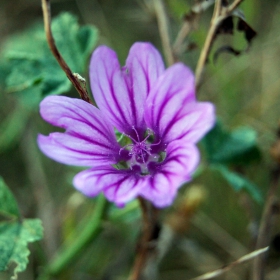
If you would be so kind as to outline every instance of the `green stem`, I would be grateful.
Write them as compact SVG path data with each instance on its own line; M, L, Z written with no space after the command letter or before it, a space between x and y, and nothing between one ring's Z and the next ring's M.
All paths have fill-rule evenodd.
M86 246L97 237L101 230L101 222L105 212L107 202L104 196L100 195L97 199L96 207L94 211L93 215L89 221L88 219L87 225L78 237L73 242L70 247L63 248L59 251L54 259L47 268L46 274L39 277L39 280L48 279L48 275L57 275L61 273L61 272L75 261Z

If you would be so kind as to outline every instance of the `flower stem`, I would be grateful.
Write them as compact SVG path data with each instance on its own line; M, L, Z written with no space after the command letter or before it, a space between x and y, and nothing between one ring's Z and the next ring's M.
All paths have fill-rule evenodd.
M154 239L154 233L156 229L157 223L158 210L152 206L152 204L142 198L139 197L139 200L142 211L143 221L143 226L141 239L138 248L137 253L132 271L130 275L129 280L137 280L142 279L143 274L149 258L154 251L156 247L151 245L151 243Z
M46 275L58 275L66 268L74 262L89 243L91 242L97 237L101 230L101 225L102 219L104 215L107 203L107 202L104 196L101 195L97 198L96 207L94 210L93 216L87 221L87 225L84 229L79 235L72 243L70 247L66 247L61 249L53 260L49 265L46 271L44 276L39 277L40 280L47 279Z
M52 34L51 27L51 17L50 4L50 0L42 0L42 8L44 20L44 24L47 41L51 51L54 56L58 62L60 66L65 73L67 77L71 82L78 92L81 98L85 101L89 103L92 103L90 99L86 89L84 85L79 79L71 70L61 55L57 48Z

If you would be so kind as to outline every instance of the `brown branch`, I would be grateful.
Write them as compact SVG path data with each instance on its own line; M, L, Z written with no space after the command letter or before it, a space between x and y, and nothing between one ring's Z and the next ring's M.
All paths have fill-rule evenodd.
M153 0L154 4L155 11L158 23L160 36L162 42L163 50L167 63L169 66L173 64L174 64L175 61L172 49L169 33L169 24L164 5L162 1L163 0Z
M142 211L143 223L142 234L139 246L138 247L137 253L132 271L130 275L129 280L138 280L142 277L149 258L154 251L156 246L152 246L151 242L154 238L154 232L156 228L157 222L157 209L153 207L151 203L147 201L140 197L139 196L139 201Z
M51 17L50 4L50 0L42 0L42 6L44 21L45 32L46 34L48 44L52 53L58 62L60 66L65 73L67 77L71 82L78 92L81 98L85 101L89 103L91 103L89 96L85 87L83 81L79 80L78 76L73 73L72 72L67 64L61 55L57 48L52 34L51 27Z
M222 21L230 15L231 15L234 10L240 5L243 0L236 0L230 5L226 7L223 7L222 2L222 0L216 0L213 15L211 21L209 30L198 61L195 73L196 79L196 87L198 88L201 82L202 77L205 66L212 46L215 38L216 32L218 28Z

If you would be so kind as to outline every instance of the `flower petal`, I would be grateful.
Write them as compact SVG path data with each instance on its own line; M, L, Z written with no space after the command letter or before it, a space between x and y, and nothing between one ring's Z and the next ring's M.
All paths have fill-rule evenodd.
M70 98L62 96L49 96L42 101L40 105L40 112L43 119L56 126L66 129L66 133L52 133L48 136L38 135L38 142L40 149L49 157L63 163L72 165L87 166L92 166L104 163L114 163L118 160L120 147L116 140L113 128L98 109L92 105L82 100Z
M162 122L166 121L164 126L161 130L161 137L163 142L169 143L170 141L182 139L191 143L196 143L214 126L215 122L215 109L213 104L206 102L195 102L187 105L171 118L163 119Z
M133 199L138 196L139 190L143 183L139 176L138 178L131 170L118 170L110 166L100 166L102 167L93 168L81 172L77 174L74 178L73 182L75 187L84 194L90 197L95 196L102 191L108 200L114 202L118 205L125 203Z
M145 99L148 95L151 89L157 80L159 76L163 73L165 69L163 61L161 55L153 45L149 43L139 42L133 44L129 52L124 69L127 74L125 78L127 82L128 88L133 94L136 99L138 95ZM141 114L143 115L144 108L141 108L142 110ZM136 109L139 109L138 105Z
M141 128L144 126L144 120L138 113L137 106L141 108L144 101L142 96L133 96L131 92L128 89L124 77L125 73L121 70L116 53L106 46L99 46L94 52L91 58L90 65L90 80L92 92L95 100L100 109L108 118L113 125L121 132L129 134L131 131L132 127Z
M149 200L157 207L165 207L170 205L173 201L181 184L190 180L191 179L191 175L195 170L198 165L199 161L199 152L195 145L187 144L182 141L172 141L167 147L166 153L167 155L166 159L160 164L154 166L155 170L155 174L151 176L146 179L146 187L141 189L140 195Z
M190 104L195 102L195 88L194 77L190 69L185 66L181 63L177 63L166 70L159 78L156 84L151 90L146 102L145 109L145 119L148 126L150 128L160 137L163 135L164 130L172 121L178 113L186 104Z

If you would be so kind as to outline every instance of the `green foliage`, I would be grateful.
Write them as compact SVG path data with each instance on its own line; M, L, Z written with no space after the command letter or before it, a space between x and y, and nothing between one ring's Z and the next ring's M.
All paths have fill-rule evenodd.
M0 271L3 271L7 269L9 264L12 262L16 263L16 266L14 270L14 279L18 278L17 277L17 273L24 271L27 265L28 261L29 250L27 246L29 242L33 242L42 239L43 233L41 222L39 219L27 219L21 220L17 204L12 194L4 182L2 178L0 178L0 212L1 216L0 225Z
M258 202L262 202L262 196L257 186L241 175L228 169L227 165L246 166L253 161L259 160L261 156L257 143L257 134L253 129L246 127L240 127L231 132L225 130L220 122L217 122L215 126L206 136L203 140L203 144L206 150L207 158L211 168L219 171L224 178L235 191L245 190Z
M20 102L14 111L2 121L0 125L0 153L6 150L17 142L25 128L30 115L31 109L37 109L38 105L42 98L48 95L66 93L72 87L70 82L56 60L51 53L48 46L44 29L42 24L37 24L19 35L15 35L9 38L4 47L2 55L0 58L0 85L5 88L8 93L13 95ZM96 43L98 34L96 28L91 26L86 26L80 27L75 17L68 13L64 13L53 20L52 29L56 44L63 57L73 72L81 73L85 72L88 58Z
M24 105L31 107L37 106L41 99L45 96L53 94L61 94L67 92L70 88L70 82L51 53L47 44L43 26L41 24L35 26L23 33L13 37L7 42L3 53L10 61L10 73L6 79L6 83L7 91L11 93L16 93ZM56 44L63 57L73 72L82 73L85 71L85 66L89 56L97 40L97 32L96 28L89 26L79 27L77 19L69 13L64 13L53 20L52 29Z
M0 176L0 214L4 216L5 217L19 217L19 212L18 208L17 203L12 194L7 187L4 182L2 178Z
M251 181L237 173L230 170L226 167L221 165L213 165L213 168L219 171L220 173L233 189L238 192L239 191L244 190L248 192L258 203L262 202L262 195L257 186L251 182Z
M224 129L220 122L217 122L215 126L206 136L203 141L206 151L209 163L237 164L242 165L246 165L252 161L260 159L260 152L256 140L257 135L255 131L248 127L242 127L238 128L232 132L229 132Z

